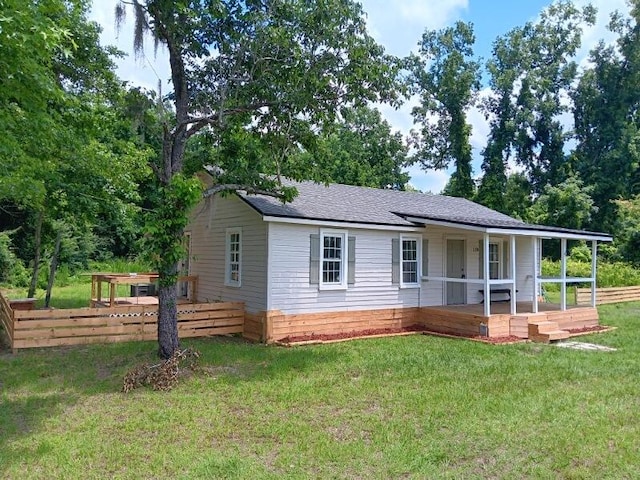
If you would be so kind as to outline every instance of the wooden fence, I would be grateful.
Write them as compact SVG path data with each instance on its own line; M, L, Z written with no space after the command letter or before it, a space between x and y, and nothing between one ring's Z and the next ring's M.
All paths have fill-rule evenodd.
M108 308L89 308L49 310L13 311L9 309L6 301L3 298L0 302L0 317L7 333L13 350L25 348L143 340L153 340L157 338L157 305L138 305ZM178 306L178 332L180 338L242 333L244 322L244 305L240 302L185 304Z
M632 286L628 287L618 287L596 288L596 304L614 303L632 301L640 301L640 286ZM591 301L591 288L575 288L575 300L578 305L592 302Z
M4 296L0 292L0 324L5 332L10 344L14 343L13 342L13 311Z

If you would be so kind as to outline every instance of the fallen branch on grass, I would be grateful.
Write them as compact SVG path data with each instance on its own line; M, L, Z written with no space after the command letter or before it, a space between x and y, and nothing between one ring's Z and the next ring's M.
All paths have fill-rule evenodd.
M151 386L152 389L158 391L168 391L175 387L178 382L181 364L184 364L183 369L186 368L192 371L197 368L197 362L200 356L199 352L192 349L177 350L172 357L158 364L153 365L145 364L139 366L130 371L125 375L123 383L123 392L127 393L141 386Z

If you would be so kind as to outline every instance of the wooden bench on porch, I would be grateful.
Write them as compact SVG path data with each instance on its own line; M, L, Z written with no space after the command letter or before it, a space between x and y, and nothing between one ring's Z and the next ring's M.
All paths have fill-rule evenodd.
M511 289L507 288L490 288L490 302L511 302ZM484 293L484 289L478 289L479 293L483 296L483 298L480 303L483 304L485 297ZM507 298L494 299L494 295L505 295ZM516 293L518 292L516 289Z

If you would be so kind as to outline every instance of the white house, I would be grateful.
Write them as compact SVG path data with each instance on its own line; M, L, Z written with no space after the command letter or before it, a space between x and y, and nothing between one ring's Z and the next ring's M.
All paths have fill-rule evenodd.
M597 323L594 287L591 305L568 314L566 286L576 282L595 284L597 241L612 241L607 234L527 224L462 198L332 184L324 185L305 182L294 184L300 194L290 203L284 204L272 197L235 194L204 199L193 211L187 232L190 246L189 274L198 276L197 301L244 301L247 314L245 336L258 340L273 341L291 335L330 333L423 324L437 330L453 333L526 336L527 325L534 320L549 320L549 309L561 312L554 317L562 327ZM594 253L590 278L569 278L566 273L566 241L575 239L590 242ZM560 239L563 270L559 278L549 279L540 277L540 246L543 239ZM560 283L561 303L553 307L539 303L540 282ZM490 301L483 301L491 290Z

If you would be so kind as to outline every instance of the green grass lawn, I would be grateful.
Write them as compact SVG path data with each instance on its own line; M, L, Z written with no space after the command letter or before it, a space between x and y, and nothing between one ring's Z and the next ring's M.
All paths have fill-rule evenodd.
M79 282L75 282L69 285L57 287L53 288L51 299L51 306L55 308L74 308L89 307L91 296L91 279L88 277ZM6 287L2 289L3 295L10 299L27 298L27 288L12 288ZM36 301L36 307L40 308L44 306L46 290L38 289L35 295ZM116 297L121 296L125 297L130 295L130 285L116 285ZM109 296L109 292L106 284L103 284L102 297L108 300Z
M216 338L185 342L201 351L206 373L185 378L173 392L161 393L142 388L128 394L120 393L124 373L138 363L156 361L154 343L132 343L0 353L0 477L5 478L385 478L640 478L640 340L639 325L640 303L601 306L602 323L619 327L610 333L587 336L582 339L618 348L617 352L586 352L535 344L493 346L469 341L425 336L395 337L289 349L248 344L236 339Z

